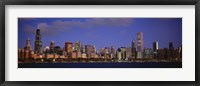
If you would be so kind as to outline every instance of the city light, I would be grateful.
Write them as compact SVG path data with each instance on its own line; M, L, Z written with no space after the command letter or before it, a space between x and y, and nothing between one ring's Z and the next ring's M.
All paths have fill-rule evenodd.
M73 42L75 43L66 41L66 42L62 44L66 45L64 47L58 46L55 45L56 41L53 41L49 42L50 46L44 45L46 46L42 49L43 44L42 43L42 35L39 28L38 30L37 28L36 32L34 44L34 51L31 45L32 40L31 39L27 38L25 47L23 48L19 48L18 51L18 62L21 63L92 63L97 62L95 63L115 62L182 62L182 48L181 46L176 48L174 47L172 42L169 42L168 48L159 48L159 41L156 41L152 42L152 48L144 48L143 44L144 44L143 36L143 32L138 32L137 35L137 40L133 40L129 42L131 47L124 47L124 46L116 48L113 46L106 46L100 49L101 50L96 50L96 49L95 45L84 45L79 41Z

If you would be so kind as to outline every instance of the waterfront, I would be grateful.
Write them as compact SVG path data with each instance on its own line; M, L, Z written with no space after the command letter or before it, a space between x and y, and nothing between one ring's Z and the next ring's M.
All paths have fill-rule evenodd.
M98 63L94 62L96 63L20 63L18 64L18 68L182 68L182 62L118 62Z

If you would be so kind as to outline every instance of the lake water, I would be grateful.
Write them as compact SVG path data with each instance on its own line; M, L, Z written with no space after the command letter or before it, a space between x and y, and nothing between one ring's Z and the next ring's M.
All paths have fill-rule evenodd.
M116 63L112 62L114 63L26 63L18 64L18 68L182 68L182 62L141 62L143 63L139 62L132 62L130 63L126 62L128 63L124 62L126 63L122 62L124 63L114 62Z

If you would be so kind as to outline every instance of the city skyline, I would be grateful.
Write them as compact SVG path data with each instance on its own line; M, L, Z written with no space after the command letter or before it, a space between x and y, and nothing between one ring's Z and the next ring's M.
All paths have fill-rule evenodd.
M158 40L159 48L168 48L168 44L169 42L173 42L174 46L178 47L182 45L182 19L180 18L19 18L18 23L19 27L18 36L20 38L18 41L18 47L22 49L25 45L27 38L30 38L32 48L34 48L34 43L35 39L34 35L36 34L35 31L37 28L41 29L42 41L42 49L46 46L50 46L50 42L53 41L55 42L55 46L60 46L63 48L65 44L63 43L67 42L71 42L75 43L75 41L79 41L85 45L95 45L97 52L101 48L114 46L116 49L122 47L131 47L131 43L134 39L137 43L137 35L138 31L143 33L144 34L143 39L144 43L143 48L153 48L152 43ZM134 28L138 25L140 25L140 29ZM149 26L150 29L154 27L155 29L149 30L147 27ZM146 25L143 25L143 29L141 23ZM157 27L155 27L155 24L157 24ZM163 28L168 28L170 29L165 29Z

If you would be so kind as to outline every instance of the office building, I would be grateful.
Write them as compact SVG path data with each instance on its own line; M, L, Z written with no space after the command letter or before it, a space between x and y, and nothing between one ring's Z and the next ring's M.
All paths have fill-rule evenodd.
M92 54L95 53L96 53L96 49L94 45L86 45L85 47L86 53L88 58L92 57Z
M38 53L36 54L41 53L42 49L41 51L42 47L42 43L41 38L40 29L37 29L36 32L35 45L35 53Z
M72 52L73 50L73 43L71 42L65 42L65 52L68 53Z
M32 50L31 46L31 42L29 37L26 41L26 45L24 49L27 50Z
M153 57L155 58L159 57L157 56L158 54L158 41L154 42L153 43Z
M131 44L132 46L132 51L131 49L132 55L133 56L131 57L136 58L137 55L136 46L135 40L133 40Z
M54 52L55 54L54 49L55 45L54 41L51 41L50 44L50 49L49 53L53 54Z
M137 52L137 58L143 58L143 34L144 33L140 32L138 33L137 34L137 47L138 51Z

